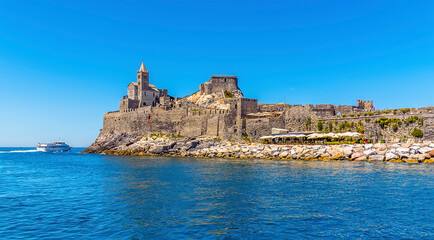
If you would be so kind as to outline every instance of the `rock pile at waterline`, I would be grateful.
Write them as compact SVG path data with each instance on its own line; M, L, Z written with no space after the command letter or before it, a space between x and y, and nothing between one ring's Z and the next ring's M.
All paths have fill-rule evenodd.
M323 145L279 145L252 143L234 143L229 141L223 142L210 138L169 138L165 137L145 138L141 138L125 135L117 137L116 145L113 142L114 136L107 136L107 141L101 138L85 151L88 152L127 155L158 155L173 156L235 158L285 159L316 160L321 160L325 161L334 160L367 161L385 161L415 163L425 162L430 163L434 163L434 143L430 142L414 143L393 143L359 144Z

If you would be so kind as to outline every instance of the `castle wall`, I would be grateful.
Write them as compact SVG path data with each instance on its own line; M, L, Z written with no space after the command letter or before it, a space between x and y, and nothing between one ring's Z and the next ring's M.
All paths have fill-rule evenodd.
M317 104L312 110L314 111L317 116L327 117L328 116L330 117L335 115L335 109L334 105L328 104Z
M230 92L238 90L240 90L238 87L238 79L234 76L212 76L209 81L204 83L200 85L200 90L201 94L212 94L212 93L228 91Z
M258 110L262 112L269 112L284 111L288 108L292 107L290 106L292 105L283 103L273 104L264 104L258 103Z
M256 113L258 110L258 104L257 99L243 98L238 98L237 101L238 108L242 109L241 110L241 117L245 117L247 114L252 113Z
M343 105L338 105L340 106L336 106L335 109L336 114L348 114L352 113L356 111L356 107L355 106Z
M285 113L285 128L293 132L306 131L310 130L311 126L311 125L308 124L310 118L311 121L317 119L317 115L312 111L313 106L311 105L295 105L288 109Z
M250 140L255 141L259 141L259 138L263 136L267 136L271 134L271 129L273 128L277 128L284 129L285 127L285 115L280 115L282 116L278 116L269 118L266 118L246 119L246 130L247 136Z
M228 132L227 125L232 123L235 116L236 115L227 110L215 110L193 111L186 108L180 108L167 110L149 106L135 109L128 109L123 112L105 113L103 123L103 132L116 134L125 133L141 136L141 135L148 136L152 133L164 133L168 135L179 135L191 137L199 136L222 137L228 138L233 137L232 133Z
M129 98L127 97L129 96L125 96L120 102L120 108L119 106L120 112L123 112L127 110L127 109L136 108L138 107L139 101L137 100L133 100Z
M309 111L305 109L298 109L297 111L286 114L286 128L292 131L304 131L309 130L316 131L339 132L348 132L346 131L356 132L362 130L366 138L376 142L383 140L387 142L392 142L405 141L409 139L413 139L417 141L424 140L434 140L434 114L430 113L421 113L413 114L409 113L405 114L380 114L363 116L365 115L349 117L336 116L328 117L316 117L309 115ZM416 138L411 135L412 131L416 128L421 129L425 136L421 139ZM396 125L392 122L382 127L380 123L381 118L395 121ZM323 129L318 129L318 121L322 121ZM308 118L311 118L311 124L307 127ZM408 119L416 117L418 119L411 122ZM330 125L332 129L328 129Z

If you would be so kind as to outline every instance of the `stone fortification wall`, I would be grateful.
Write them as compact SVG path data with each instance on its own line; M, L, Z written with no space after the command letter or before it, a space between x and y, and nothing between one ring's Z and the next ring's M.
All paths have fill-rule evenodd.
M310 126L309 121L316 121L318 117L317 116L313 110L313 106L311 105L295 105L288 109L285 113L285 128L292 132L306 131L310 130Z
M163 133L169 135L179 135L191 137L198 136L208 136L215 137L234 138L234 134L232 133L236 115L235 111L212 109L200 109L178 108L167 110L156 107L149 106L135 109L128 109L121 112L116 112L106 113L104 116L102 133L109 134L119 134L123 133L141 136L141 135L148 136L153 133Z
M269 112L284 111L288 108L292 107L290 106L292 105L284 103L272 104L266 104L258 103L258 108L260 112Z
M258 104L257 99L244 98L240 98L236 100L237 102L237 107L240 111L240 116L243 117L250 113L254 113L258 112Z
M344 105L337 105L339 106L335 106L335 113L336 115L349 114L356 112L358 110L359 110L358 108L354 106Z
M238 80L236 76L225 76L215 75L210 78L210 80L200 85L200 90L199 90L201 94L210 94L220 92L224 92L226 91L231 92L236 91L240 91L239 87L238 86Z
M336 114L334 105L330 104L317 104L316 106L311 109L315 112L315 114L318 116L324 117L333 116Z
M286 112L286 129L293 131L304 131L333 132L359 132L365 134L365 137L375 142L381 141L392 142L405 141L411 139L418 141L427 140L431 141L434 140L434 114L430 113L421 113L413 114L407 113L395 114L391 113L385 114L378 114L354 116L341 116L325 117L317 116L310 111L308 106L292 107L292 110ZM412 135L413 129L420 129L424 133L423 138L418 138Z
M382 115L346 117L324 118L317 119L323 122L323 131L342 132L350 131L355 132L357 131L364 134L367 139L370 139L374 142L378 142L383 140L386 142L404 142L410 139L418 141L427 140L431 141L434 140L434 114L402 114L398 115L388 114L380 114ZM413 136L412 134L415 129L420 129L423 133L423 137L421 138ZM319 131L317 121L312 123L312 128Z
M267 136L271 134L271 129L273 128L277 128L284 129L285 127L285 115L281 115L273 117L250 119L246 119L246 132L245 130L246 135L245 136L250 140L255 142L259 141L261 136Z

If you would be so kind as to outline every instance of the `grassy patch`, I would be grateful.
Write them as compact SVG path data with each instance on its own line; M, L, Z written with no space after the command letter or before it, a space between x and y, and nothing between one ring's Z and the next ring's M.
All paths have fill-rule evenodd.
M233 98L234 96L233 92L229 91L224 91L225 98Z

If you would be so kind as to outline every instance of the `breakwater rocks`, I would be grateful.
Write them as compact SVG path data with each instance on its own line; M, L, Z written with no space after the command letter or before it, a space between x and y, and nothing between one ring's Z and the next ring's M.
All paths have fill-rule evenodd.
M95 142L83 152L88 153L97 153L127 155L153 155L176 156L199 157L242 158L285 159L316 160L321 160L325 161L336 160L365 161L384 161L414 163L426 162L427 163L434 163L434 143L430 142L417 143L359 144L323 145L277 145L253 143L233 143L228 141L222 142L212 138L172 138L157 136L150 138L132 136L125 134L114 136L99 136Z

